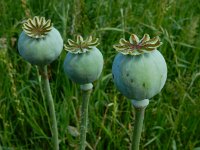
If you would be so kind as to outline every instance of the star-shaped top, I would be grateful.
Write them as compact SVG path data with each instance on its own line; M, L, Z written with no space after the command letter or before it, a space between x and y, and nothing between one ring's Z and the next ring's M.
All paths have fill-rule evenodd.
M120 39L119 44L117 44L113 46L116 50L117 51L125 55L141 55L139 54L150 52L154 50L162 44L162 42L160 42L160 40L158 36L154 37L155 38L150 39L150 36L148 34L144 34L143 38L140 41L139 39L135 34L131 34L131 35L128 42L124 38Z
M50 19L47 20L46 21L44 17L35 16L33 19L30 19L26 20L22 27L24 31L29 37L35 38L39 39L37 38L44 38L48 33L49 32L51 31L53 24L52 24Z
M66 51L70 51L69 52L77 54L78 53L84 53L91 50L92 48L97 46L98 44L99 46L98 39L99 38L94 38L91 36L87 37L84 41L81 35L78 35L76 41L74 41L70 39L68 39L68 45L66 45L64 46Z

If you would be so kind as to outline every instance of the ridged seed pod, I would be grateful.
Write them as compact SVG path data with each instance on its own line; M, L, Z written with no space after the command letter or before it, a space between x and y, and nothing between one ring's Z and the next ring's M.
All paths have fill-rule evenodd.
M84 84L91 83L99 78L103 68L103 57L101 53L98 48L95 47L98 45L98 39L93 39L92 36L88 37L85 41L79 34L77 37L77 41L68 40L68 45L65 46L65 50L68 51L64 63L64 71L69 78L73 81L79 84Z
M46 21L44 17L40 17L36 16L32 19L28 19L23 25L23 30L19 37L18 44L18 50L21 56L26 60L32 64L36 65L40 65L40 66L49 64L56 59L57 59L61 52L63 48L63 40L60 34L57 29L54 28L50 20Z
M125 96L130 99L139 100L149 99L160 92L164 85L166 81L167 75L167 68L165 60L162 55L157 49L161 44L159 38L157 37L150 39L149 35L145 34L143 38L140 41L134 33L130 37L129 41L124 40L126 39L121 39L119 44L113 47L119 52L116 56L113 63L112 70L113 77L114 83L119 91Z

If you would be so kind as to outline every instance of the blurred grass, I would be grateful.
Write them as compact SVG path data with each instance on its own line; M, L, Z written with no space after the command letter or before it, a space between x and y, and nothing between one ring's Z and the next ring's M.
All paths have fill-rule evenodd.
M95 88L91 98L89 109L89 115L90 119L87 139L88 145L87 149L96 150L125 150L130 147L132 130L134 123L134 111L129 101L117 92L112 82L111 68L113 59L116 53L112 47L122 37L128 38L131 33L135 33L141 38L144 33L149 33L151 36L160 35L163 45L159 49L165 58L168 66L168 78L165 86L161 93L153 98L147 108L141 142L141 149L147 150L192 150L196 147L200 147L200 108L200 82L199 78L200 74L200 33L199 20L200 2L192 0L164 0L160 1L154 0L137 0L133 1L119 0L98 0L94 1L90 0L53 0L49 1L45 0L1 0L0 3L0 43L0 129L0 149L7 150L50 149L50 141L51 133L48 126L50 126L47 105L43 95L43 91L39 88L41 84L37 68L24 61L19 55L17 51L17 46L13 39L17 39L21 31L21 22L26 19L28 15L33 16L38 15L50 18L63 37L64 42L78 34L82 34L83 36L94 35L99 38L101 44L97 47L102 51L105 60L104 69L101 78L95 82ZM66 53L63 51L59 59L52 63L49 67L51 76L50 80L56 108L58 123L60 144L61 150L70 149L68 150L77 149L79 130L81 93L78 86L67 79L62 70L62 64ZM26 5L22 6L22 1L26 3Z

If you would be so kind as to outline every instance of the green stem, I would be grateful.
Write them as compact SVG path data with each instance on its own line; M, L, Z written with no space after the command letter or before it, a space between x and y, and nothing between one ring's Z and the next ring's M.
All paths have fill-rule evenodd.
M132 141L132 150L139 150L139 147L141 135L143 124L145 109L148 105L149 104L149 100L147 99L141 101L133 100L132 99L132 103L135 109L135 123L133 132Z
M87 131L88 117L88 110L89 100L92 90L93 85L90 82L89 84L81 85L81 88L83 92L82 104L81 109L81 118L80 133L80 150L85 150L86 144L86 135Z
M55 110L54 105L53 98L52 96L50 87L49 83L48 74L47 67L46 65L42 68L43 70L45 83L44 87L46 92L48 103L49 104L50 116L52 124L52 131L51 129L52 133L53 146L53 150L59 150L58 132L57 125Z

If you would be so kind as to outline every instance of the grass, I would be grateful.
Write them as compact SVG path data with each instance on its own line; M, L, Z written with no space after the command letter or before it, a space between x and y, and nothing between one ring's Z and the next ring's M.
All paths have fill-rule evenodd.
M141 149L147 150L192 150L200 146L200 118L199 120L200 112L200 60L199 56L200 52L200 26L199 28L200 17L199 13L200 5L199 1L183 0L165 0L161 1L153 0L137 0L133 1L119 0L98 0L94 1L90 0L85 1L81 0L54 0L50 1L44 0L22 0L25 5L19 0L0 0L0 39L1 37L0 53L0 149L7 150L51 149L51 144L50 140L51 134L50 129L50 123L46 101L43 97L43 92L40 87L42 83L38 77L38 69L24 61L19 55L17 51L17 46L15 41L22 30L21 25L22 21L26 19L28 15L33 16L37 15L44 16L51 19L55 26L60 32L66 44L68 38L72 38L78 34L85 36L90 35L94 35L99 38L101 43L98 47L104 55L105 64L103 72L99 80L94 83L94 90L91 96L89 108L89 127L87 137L87 149L94 150L126 150L130 147L132 128L134 124L134 110L129 101L116 91L112 81L111 68L113 59L116 53L111 46L119 41L120 37L129 37L130 33L136 33L140 38L145 33L149 33L152 37L156 35L160 36L163 43L159 50L165 58L168 66L168 78L165 86L160 94L151 99L150 103L146 110L141 142ZM63 72L62 65L66 53L64 50L59 58L49 66L50 82L55 103L55 107L57 115L60 144L61 150L70 150L78 148L80 113L81 95L79 86L67 79Z

